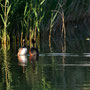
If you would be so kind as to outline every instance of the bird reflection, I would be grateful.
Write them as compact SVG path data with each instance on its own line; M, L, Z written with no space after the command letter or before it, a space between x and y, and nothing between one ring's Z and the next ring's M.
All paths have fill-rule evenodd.
M23 73L25 73L25 71L27 64L28 60L27 62L27 56L25 55L18 55L18 65L23 67ZM29 59L29 63L30 63L33 70L35 70L35 65L36 63L39 59L38 55L31 56L30 54Z
M25 55L18 55L18 64L23 67L23 74L25 71L25 67L27 64L27 56Z
M39 59L38 55L31 56L30 54L29 59L29 60L33 70L35 71L36 64Z

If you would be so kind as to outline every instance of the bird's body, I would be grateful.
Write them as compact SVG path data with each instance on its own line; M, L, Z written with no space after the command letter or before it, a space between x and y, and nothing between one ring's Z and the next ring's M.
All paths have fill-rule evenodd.
M39 55L39 51L38 50L35 46L34 48L34 43L35 43L34 39L32 39L33 47L29 49L29 50L30 59L38 60Z
M29 50L29 55L32 56L38 55L37 56L39 55L38 49L33 47Z
M39 54L38 48L34 47L35 41L33 38L32 41L33 47L29 49L29 53L30 59L38 60ZM26 55L28 50L27 49L25 45L25 40L23 40L23 47L19 48L17 56L18 55L19 56Z
M23 47L25 48L19 48L18 55L26 55L27 53L27 48Z
M25 40L23 40L23 45L20 49L19 47L18 54L19 55L26 55L27 53L27 48L25 46Z

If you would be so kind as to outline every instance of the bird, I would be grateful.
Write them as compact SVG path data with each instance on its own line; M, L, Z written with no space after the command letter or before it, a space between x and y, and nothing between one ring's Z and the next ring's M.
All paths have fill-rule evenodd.
M30 55L29 59L32 60L38 60L39 54L38 48L34 47L34 45L36 42L33 38L32 41L33 47L29 49L29 55Z
M25 39L23 39L23 44L21 48L19 48L17 56L18 55L26 55L27 53L27 49L25 43Z

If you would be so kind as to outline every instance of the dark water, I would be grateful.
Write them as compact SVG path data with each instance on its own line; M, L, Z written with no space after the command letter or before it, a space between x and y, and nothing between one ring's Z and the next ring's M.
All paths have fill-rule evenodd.
M52 52L44 53L45 52L40 53L38 61L34 60L30 60L29 54L25 56L19 57L18 58L16 54L17 52L10 48L9 50L1 49L0 52L0 90L90 90L90 53L84 53L86 52L80 53L62 53L60 52L56 53Z

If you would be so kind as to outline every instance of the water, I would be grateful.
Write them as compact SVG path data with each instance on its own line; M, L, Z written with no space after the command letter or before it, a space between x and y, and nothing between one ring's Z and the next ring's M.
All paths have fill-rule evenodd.
M16 51L14 51L11 49L6 52L5 50L1 50L0 53L0 90L90 90L90 53L56 53L52 52L44 53L45 52L40 53L38 61L34 60L30 60L30 58L28 54L27 55L22 57L18 57L16 54Z

